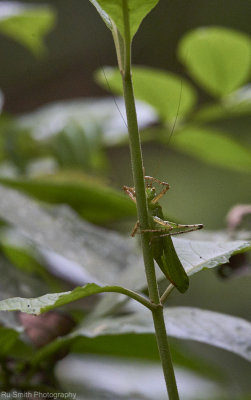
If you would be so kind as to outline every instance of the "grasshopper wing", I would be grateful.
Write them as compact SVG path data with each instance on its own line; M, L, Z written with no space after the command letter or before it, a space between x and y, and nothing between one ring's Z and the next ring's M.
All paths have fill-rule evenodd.
M153 252L154 258L158 264L163 273L172 284L182 293L183 293L188 289L189 285L189 279L179 259L170 236L166 236L158 239L161 239L162 255L158 250L158 254Z

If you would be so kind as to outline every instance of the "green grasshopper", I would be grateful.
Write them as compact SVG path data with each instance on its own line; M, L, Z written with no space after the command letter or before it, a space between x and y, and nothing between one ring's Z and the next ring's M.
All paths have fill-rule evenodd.
M150 233L150 243L154 260L155 260L166 277L182 294L189 288L189 279L179 259L174 247L171 237L171 235L175 235L185 233L203 228L203 224L185 225L179 224L165 220L159 201L169 189L169 184L151 176L145 176L146 186L146 192L148 208L149 229L140 229L139 221L137 221L130 236L134 236L138 231ZM133 187L124 186L123 189L128 196L136 203L136 193ZM153 185L153 181L163 186L163 189L158 193Z

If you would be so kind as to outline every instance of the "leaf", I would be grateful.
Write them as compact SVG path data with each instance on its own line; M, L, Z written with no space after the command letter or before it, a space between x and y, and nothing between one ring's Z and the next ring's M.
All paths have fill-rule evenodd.
M33 243L43 249L52 252L69 260L73 261L71 275L76 267L82 266L83 270L88 272L88 280L98 283L103 282L113 284L120 281L120 273L124 270L131 264L137 269L142 265L141 258L138 256L135 242L114 232L101 228L96 227L82 220L72 211L66 207L50 209L47 211L41 207L34 201L12 189L0 185L0 218L17 228L20 232Z
M108 28L112 30L112 24L111 20L114 22L120 33L124 38L124 29L123 6L123 0L90 0L97 10L101 17L104 21L108 27ZM157 4L159 0L127 0L129 16L130 26L131 40L139 28L142 21L145 17Z
M190 84L183 78L171 73L155 69L142 67L133 67L132 73L134 86L134 93L136 98L145 102L152 106L163 120L171 124L177 119L182 119L192 110L196 101L196 93ZM101 86L107 89L107 82L109 83L109 87L115 94L122 94L123 92L121 77L118 69L107 67L104 70L98 70L95 74L95 79Z
M185 128L178 132L171 144L174 147L207 163L236 171L251 173L251 149L242 145L222 132L208 128L203 128L195 126L191 126L186 128Z
M95 99L84 99L56 102L39 108L31 113L23 115L18 118L17 122L20 128L30 130L34 138L40 142L58 134L63 131L73 122L77 124L84 132L87 138L91 138L95 135L101 135L102 144L107 146L116 145L127 138L127 128L122 117L123 116L125 120L125 108L123 99L117 97L115 100L121 113L118 112L113 98ZM151 107L141 102L137 102L137 106L139 125L141 129L150 124L156 122L156 116Z
M154 329L151 314L140 308L140 311L129 315L118 317L107 317L85 322L71 333L63 338L59 338L37 355L34 360L34 365L38 362L40 357L43 358L61 347L70 346L71 350L76 352L107 354L123 356L133 356L137 355L144 358L144 352L137 348L146 341L146 351L145 356L153 359L158 356L156 354L156 343L150 335L154 335ZM251 361L251 323L241 318L210 311L189 307L170 307L164 310L167 332L168 335L181 339L193 340L221 348L232 352L250 361ZM151 345L155 347L154 350Z
M68 204L84 218L92 222L100 224L118 219L122 219L131 216L136 216L136 210L134 205L123 193L108 187L98 182L96 183L84 177L64 174L66 176L50 176L50 178L34 179L8 179L0 178L0 182L5 185L22 191L40 200L53 204Z
M190 240L177 238L173 238L174 245L177 252L182 263L184 268L189 276L190 276L204 269L213 268L219 265L227 263L232 255L240 253L247 251L251 249L251 243L247 241L237 240L229 241L217 240L215 235L211 241L205 240L201 241L197 240Z
M220 104L209 104L204 106L197 111L193 116L193 121L201 121L205 122L218 120L223 119L230 119L235 118L240 116L251 115L251 89L250 85L247 85L234 92L224 98Z
M1 358L9 355L9 353L17 341L19 336L18 332L12 329L0 326L0 340L1 344L0 351L0 356Z
M43 40L44 36L48 33L54 24L55 16L51 7L47 6L30 6L15 2L5 2L0 5L0 32L1 32L17 41L32 51L35 55L39 55L45 51Z
M178 54L179 58L186 66L192 77L206 90L211 94L215 96L223 96L228 94L235 90L247 81L250 73L251 63L251 42L248 36L240 32L220 27L204 27L192 31L185 35L181 41L178 48Z
M167 400L166 388L160 363L147 363L143 361L113 358L109 357L93 357L86 355L83 358L76 355L72 355L62 360L57 370L61 382L68 387L73 387L78 388L79 398L87 400L115 399L118 400L151 400L155 399L162 400ZM211 400L215 399L226 400L230 397L224 397L224 391L220 385L210 380L200 376L186 369L177 367L175 371L180 398L183 400Z
M56 291L62 290L62 286L46 269L44 265L47 264L44 259L34 246L29 242L25 240L23 236L17 234L17 232L12 229L6 228L2 228L0 232L0 246L1 250L6 258L19 270L23 271L25 273L24 277L29 276L36 278L40 278L39 281L41 286L41 280L46 283L47 283L49 290ZM20 274L18 278L22 280Z
M0 113L1 115L4 103L4 96L2 91L0 89Z
M102 282L111 285L118 284L134 289L141 289L146 287L145 275L142 260L137 251L135 241L113 232L92 225L78 218L75 214L65 207L46 211L26 196L6 187L0 186L0 218L17 228L24 236L37 246L72 261L71 270L73 276L75 268L82 268L89 273L88 279L98 284ZM187 273L191 274L204 268L211 268L228 261L231 254L247 251L250 247L250 243L246 241L218 242L195 241L173 238L175 248Z
M47 294L43 296L36 298L30 298L28 299L17 297L12 298L0 301L0 311L19 311L24 312L28 314L33 314L37 315L73 302L74 301L99 293L110 292L126 294L129 293L126 289L118 286L107 286L101 287L93 283L89 283L83 287L77 287L72 291L57 293Z
M0 257L0 274L1 278L0 283L0 299L4 299L10 297L16 296L29 297L41 295L45 293L49 290L47 285L40 278L25 274L16 268L1 254ZM20 320L19 322L16 314L6 313L0 312L0 324L2 324L6 327L15 329L20 331Z

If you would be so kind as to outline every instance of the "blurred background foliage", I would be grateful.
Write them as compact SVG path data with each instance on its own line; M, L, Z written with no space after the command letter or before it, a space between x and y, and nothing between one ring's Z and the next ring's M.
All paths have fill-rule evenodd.
M111 35L89 2L80 0L52 0L40 7L41 2L29 0L24 4L39 7L32 9L18 9L8 25L5 13L10 2L0 2L0 45L1 53L0 76L2 114L0 118L0 182L50 204L67 204L86 220L127 234L135 218L135 206L122 194L121 187L132 183L123 101L117 97L122 93ZM172 188L163 201L164 210L169 218L182 223L203 223L208 230L223 230L226 226L226 215L235 204L250 204L251 192L251 141L250 137L251 117L251 87L249 82L251 66L250 23L251 4L249 0L213 0L209 1L163 0L144 21L134 40L133 52L135 91L137 101L146 173L169 182ZM249 267L229 279L223 279L212 269L192 277L190 291L183 296L172 296L169 304L201 307L250 319L250 260L246 258L244 263ZM241 393L250 393L250 368L246 362L233 355L201 345L190 343L180 346L174 340L175 358L178 365L183 350L189 355L200 354L210 363L219 367L228 383L232 381L233 395L240 399ZM27 274L27 265L49 285L51 292L68 285L56 279L50 279L50 274L42 267L47 261L33 250L19 243L14 245L3 227L1 243L3 257Z

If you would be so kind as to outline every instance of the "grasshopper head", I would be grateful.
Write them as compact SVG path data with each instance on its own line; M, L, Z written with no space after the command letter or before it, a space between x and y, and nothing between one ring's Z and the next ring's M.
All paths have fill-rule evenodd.
M147 184L146 189L146 193L148 202L149 201L153 200L156 196L156 191L155 187L149 186Z

